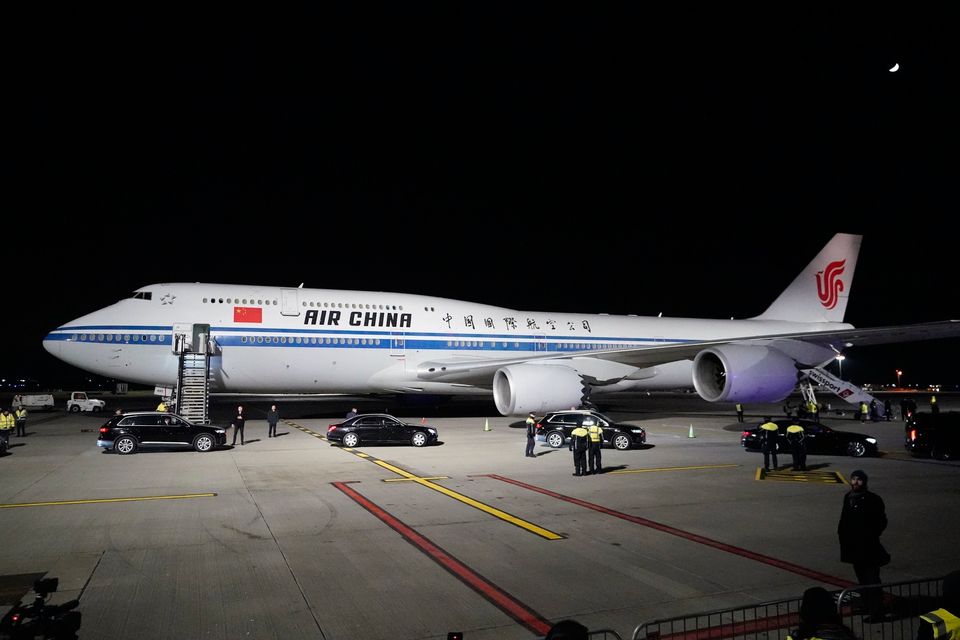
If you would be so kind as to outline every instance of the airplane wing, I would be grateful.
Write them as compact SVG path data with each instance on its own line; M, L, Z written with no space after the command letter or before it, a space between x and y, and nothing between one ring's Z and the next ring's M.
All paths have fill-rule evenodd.
M840 353L846 348L863 346L960 337L960 319L929 323L817 332L790 333L739 337L707 341L595 351L584 351L559 354L553 353L501 358L492 358L464 356L423 362L418 365L417 376L421 380L444 381L490 386L493 373L499 368L514 364L569 360L577 358L591 358L619 363L639 368L650 367L680 360L692 359L705 348L727 344L746 344L779 348L788 353L797 352L788 345L798 342L817 345ZM810 366L820 363L799 363Z

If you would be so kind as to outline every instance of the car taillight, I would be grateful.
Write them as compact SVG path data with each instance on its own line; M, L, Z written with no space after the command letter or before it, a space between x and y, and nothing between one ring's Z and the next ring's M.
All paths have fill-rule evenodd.
M916 441L917 433L916 429L911 429L909 433L909 439L912 441Z
M741 435L742 437L746 437L751 435L751 433L752 432L744 430Z
M102 427L98 430L100 434L104 434L108 433L109 429L108 427Z
M336 424L332 424L328 426L328 433L329 433L336 429L339 426Z

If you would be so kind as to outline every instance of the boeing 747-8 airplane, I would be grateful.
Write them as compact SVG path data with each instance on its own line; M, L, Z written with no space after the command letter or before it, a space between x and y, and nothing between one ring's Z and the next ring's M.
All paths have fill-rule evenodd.
M503 416L568 408L593 395L629 390L694 388L703 399L716 402L777 402L797 386L799 370L825 365L846 347L960 336L960 323L954 320L925 324L861 329L842 323L862 237L838 233L762 315L742 321L528 312L429 296L375 292L192 283L155 284L138 289L128 298L62 325L45 336L44 347L53 355L84 370L125 381L170 386L177 382L179 352L184 348L211 353L212 390L222 392L293 394L297 393L491 395Z

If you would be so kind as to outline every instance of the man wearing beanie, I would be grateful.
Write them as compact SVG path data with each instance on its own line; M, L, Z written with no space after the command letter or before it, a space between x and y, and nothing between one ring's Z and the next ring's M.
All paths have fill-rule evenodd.
M887 526L884 502L878 495L868 490L867 486L868 476L863 470L855 470L850 475L851 488L844 497L838 532L841 549L841 562L852 563L859 585L872 585L881 583L880 568L890 562L890 557L880 542L880 536ZM865 618L864 622L876 622L882 614L882 605L881 594L873 590L865 591L860 594L864 597L866 607L873 620Z

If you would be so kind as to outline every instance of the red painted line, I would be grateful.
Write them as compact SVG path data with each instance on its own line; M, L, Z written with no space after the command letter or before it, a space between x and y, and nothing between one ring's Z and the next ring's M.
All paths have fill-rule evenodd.
M487 477L499 480L564 501L682 538L750 559L828 584L845 588L855 584L844 579L815 571L792 563L721 542L647 519L634 516L582 500L561 494L516 480L489 473Z
M435 544L342 482L334 482L333 485L395 531L446 570L533 633L539 636L545 636L551 628L551 623L538 613L498 587Z
M799 622L799 616L796 612L747 621L724 623L711 627L680 632L651 635L647 635L647 640L700 640L711 640L763 633L796 626Z

